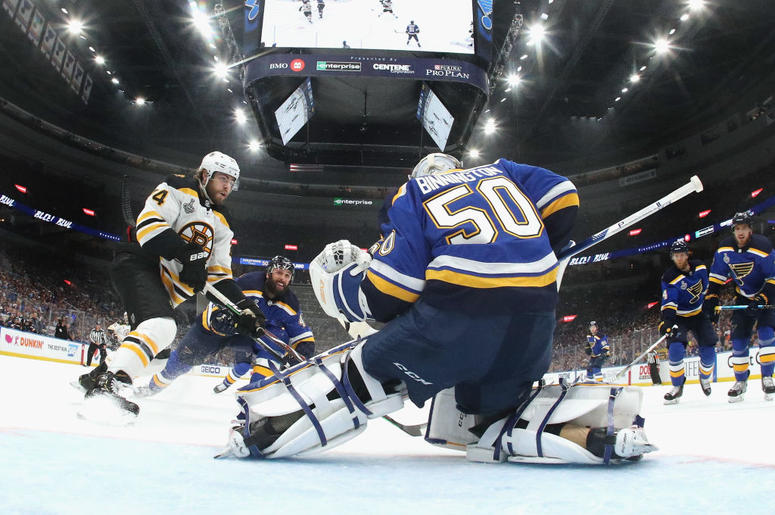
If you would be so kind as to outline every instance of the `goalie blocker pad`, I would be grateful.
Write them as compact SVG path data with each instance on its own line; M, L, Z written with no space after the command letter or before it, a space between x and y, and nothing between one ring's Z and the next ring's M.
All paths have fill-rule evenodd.
M365 372L360 354L365 341L356 340L339 346L282 372L275 369L272 377L238 390L238 400L243 408L245 426L234 431L230 437L229 445L238 457L247 457L247 451L252 457L275 458L309 455L340 445L361 433L365 428L368 419L380 417L403 408L403 391L386 392L380 382ZM251 432L252 422L273 419L296 420L264 449L250 443L257 439ZM364 386L368 397L365 402L355 393L354 381L362 397Z
M477 416L463 413L456 409L453 389L444 390L435 397L430 411L428 427L425 439L430 443L466 452L467 459L479 462L494 462L513 461L517 462L598 464L609 463L613 458L614 444L606 445L604 457L597 457L586 449L567 439L544 431L547 425L569 423L579 427L605 428L607 435L613 439L618 430L643 425L643 420L639 415L643 393L637 387L613 387L609 385L578 385L570 386L563 382L557 385L539 385L530 396L514 413L491 424L480 438L468 430L481 422Z

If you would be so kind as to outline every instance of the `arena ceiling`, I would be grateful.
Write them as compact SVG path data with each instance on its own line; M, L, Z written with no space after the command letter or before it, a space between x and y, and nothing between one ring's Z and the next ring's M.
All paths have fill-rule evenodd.
M495 13L514 8L524 16L524 26L485 105L471 106L470 130L460 130L458 152L476 150L488 157L506 156L544 164L605 153L617 148L639 149L661 144L720 116L751 89L772 76L775 47L775 12L769 0L708 0L696 9L682 0L525 0L495 0ZM62 32L63 38L94 82L88 104L79 99L5 12L0 14L0 96L45 119L96 140L156 158L191 164L203 149L216 148L239 155L249 155L248 142L262 138L258 120L250 116L243 126L235 122L235 108L248 109L238 77L226 82L213 76L214 55L222 61L234 53L220 40L214 48L192 28L189 2L64 0L37 0L33 1ZM370 79L368 103L386 114L381 122L371 122L385 145L411 146L415 138L401 139L408 126L419 135L418 122L406 103L399 109L391 109L397 95L417 96L416 86L395 88L377 79ZM362 145L363 131L350 131L354 119L363 122L363 95L339 94L333 89L321 92L323 125L312 126L323 142ZM234 26L240 18L242 2L235 0L223 4ZM82 36L64 34L65 23L74 17L83 20ZM542 43L529 45L530 30L540 22L547 34ZM470 91L452 88L446 95L453 102L470 102ZM503 43L510 18L496 21L496 44ZM667 39L667 52L659 55L652 44L660 37ZM402 158L393 163L389 149L383 156L384 165L407 166ZM104 65L94 62L98 53L106 59ZM139 96L147 101L142 107L136 103ZM288 156L278 152L279 159L290 160ZM210 12L214 2L205 2Z

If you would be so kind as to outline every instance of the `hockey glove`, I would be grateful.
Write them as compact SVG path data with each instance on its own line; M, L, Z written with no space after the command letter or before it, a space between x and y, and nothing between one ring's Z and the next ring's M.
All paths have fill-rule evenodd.
M748 309L749 312L757 313L760 311L756 306L763 305L767 305L768 301L767 297L763 293L759 293L750 299L750 303Z
M201 291L205 286L207 279L206 261L208 257L208 253L195 243L190 242L183 247L175 257L182 263L183 267L179 275L180 281L188 285L196 292Z
M714 296L715 297L706 298L703 305L703 312L707 315L711 322L717 323L719 319L719 312L716 308L718 307L720 302L718 297Z
M250 298L246 298L238 302L236 306L240 309L240 313L237 317L235 327L238 333L254 337L259 337L264 334L264 328L266 324L266 319L264 315L261 311L255 300Z

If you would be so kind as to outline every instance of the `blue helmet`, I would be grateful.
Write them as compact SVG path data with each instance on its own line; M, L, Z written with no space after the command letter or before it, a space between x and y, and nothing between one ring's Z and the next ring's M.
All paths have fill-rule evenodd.
M750 211L742 211L744 212L739 212L734 215L732 219L731 227L734 228L735 225L744 224L749 225L747 226L752 227L752 221L753 213Z

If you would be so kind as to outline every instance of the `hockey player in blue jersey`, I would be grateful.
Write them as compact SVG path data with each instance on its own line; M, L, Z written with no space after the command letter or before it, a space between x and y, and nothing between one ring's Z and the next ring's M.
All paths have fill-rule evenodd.
M415 24L414 20L411 20L405 31L408 36L408 38L406 43L407 47L413 38L416 42L419 49L421 46L418 37L420 30L419 26Z
M235 365L223 381L213 389L217 393L224 391L253 367L253 381L271 374L269 360L280 366L277 358L252 339L235 331L233 314L211 303L203 312L198 323L191 327L178 346L171 354L164 369L153 375L147 387L136 388L135 393L140 396L153 395L168 387L174 380L191 370L194 365L204 363L207 357L226 347L234 349L236 360ZM295 265L285 256L275 256L270 261L265 272L253 272L242 275L236 281L247 298L254 299L266 318L265 327L267 332L287 343L305 357L311 357L314 353L314 337L310 328L304 324L298 300L290 288ZM282 355L284 351L266 337L262 337L263 341Z
M677 404L683 392L685 380L684 360L688 338L688 332L692 331L698 343L700 359L699 372L699 380L703 393L708 397L711 393L710 383L715 363L715 348L718 338L707 313L703 309L705 294L708 287L708 268L699 260L689 260L689 247L683 239L678 239L671 245L670 254L673 265L666 270L661 279L661 287L662 291L660 333L667 336L670 377L673 389L664 395L665 404Z
M586 372L586 381L603 382L602 366L604 362L610 355L610 349L607 338L604 334L600 333L597 323L592 320L589 325L589 332L585 349L586 354L590 356Z
M579 205L575 186L567 179L541 168L500 160L492 164L464 170L458 160L446 154L432 154L422 159L392 200L380 242L372 256L345 240L329 244L309 265L315 294L326 314L352 324L371 319L386 322L384 328L368 337L344 344L266 380L238 390L244 421L231 431L226 455L276 458L313 453L349 440L365 429L368 420L401 409L406 396L419 407L433 397L427 441L464 451L471 461L500 462L514 458L595 463L638 456L653 449L640 427L632 426L643 394L636 388L621 389L615 405L608 387L571 388L566 384L531 390L550 365L557 298L558 261L554 253L567 243ZM608 410L602 409L582 424L576 420L590 408L611 402ZM598 399L588 404L576 404L580 396Z
M708 292L706 296L705 308L714 322L718 320L719 291L729 277L734 281L736 294L735 304L746 304L752 307L747 310L736 310L732 316L732 338L733 353L731 359L736 381L728 393L729 402L741 402L747 390L747 380L749 376L749 345L754 325L758 323L759 350L758 359L761 365L762 387L766 400L772 400L775 395L775 383L772 376L775 368L775 311L768 309L759 310L754 306L771 304L775 296L775 256L771 242L765 236L752 233L752 215L748 212L741 212L734 215L732 222L733 237L722 240L715 254L710 272Z

